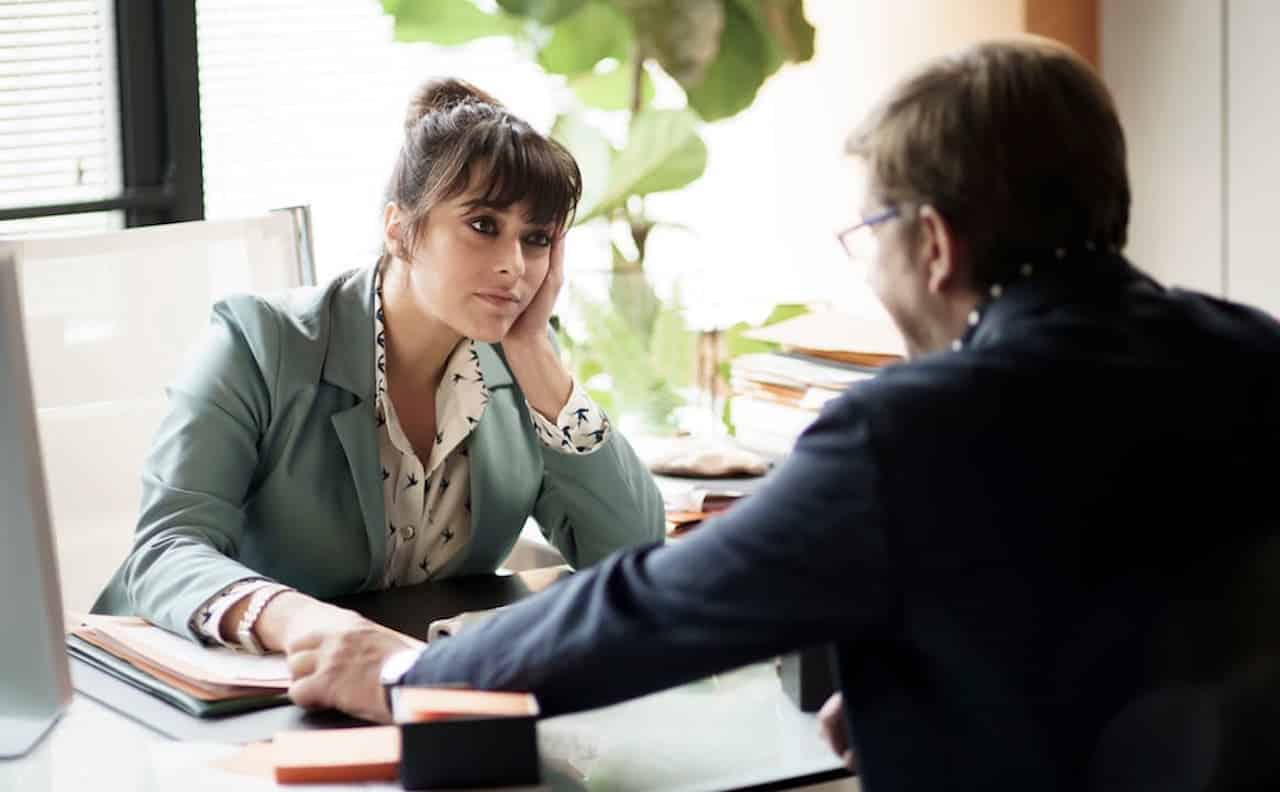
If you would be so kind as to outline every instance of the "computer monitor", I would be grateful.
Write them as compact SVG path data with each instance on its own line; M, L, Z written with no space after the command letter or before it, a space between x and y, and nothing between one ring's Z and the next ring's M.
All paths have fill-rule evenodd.
M33 394L24 337L18 270L11 252L0 248L0 759L24 755L37 744L69 704L72 694L66 653L59 580L38 438Z

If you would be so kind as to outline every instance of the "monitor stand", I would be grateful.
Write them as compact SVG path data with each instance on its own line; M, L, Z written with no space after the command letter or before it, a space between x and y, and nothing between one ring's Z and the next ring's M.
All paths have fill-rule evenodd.
M0 247L0 450L0 575L0 759L25 755L40 740L70 703L72 695L66 651L57 563L49 515L27 355L23 334L22 309L12 248Z
M23 756L32 750L52 727L61 715L59 710L46 715L17 716L7 715L0 716L0 759L9 759Z

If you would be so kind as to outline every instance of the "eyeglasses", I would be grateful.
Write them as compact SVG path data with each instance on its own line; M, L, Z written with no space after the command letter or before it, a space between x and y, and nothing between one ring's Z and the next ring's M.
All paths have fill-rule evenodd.
M865 261L874 258L877 251L878 241L873 231L874 227L900 216L899 210L895 207L889 207L864 218L858 223L837 233L836 237L851 261Z

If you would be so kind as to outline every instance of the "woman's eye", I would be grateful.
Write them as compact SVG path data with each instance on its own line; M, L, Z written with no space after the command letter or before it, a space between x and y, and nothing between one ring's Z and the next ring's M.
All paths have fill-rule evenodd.
M541 247L546 247L550 246L551 242L550 236L546 233L542 232L536 232L526 236L525 241L529 244Z
M476 231L483 234L492 234L496 233L497 228L492 218L486 217L479 217L470 221L469 225Z

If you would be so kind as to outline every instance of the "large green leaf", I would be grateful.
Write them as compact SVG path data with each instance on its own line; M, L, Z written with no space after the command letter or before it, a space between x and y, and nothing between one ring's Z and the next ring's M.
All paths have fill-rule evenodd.
M588 124L582 116L577 114L566 114L558 117L551 131L551 136L567 148L577 161L582 176L583 186L580 204L586 211L598 204L607 186L615 151L605 137L595 128Z
M553 27L551 37L538 53L538 62L547 72L568 75L590 74L601 59L612 58L622 63L628 61L631 55L633 37L629 22L613 5L603 0L596 0L585 5L576 12Z
M650 347L654 368L666 374L668 386L677 391L693 387L695 373L697 336L687 325L682 301L677 293L669 303L663 305L658 312L653 326Z
M629 65L620 65L612 70L600 73L584 74L570 79L569 86L584 105L601 110L625 110L631 107L633 80ZM655 93L655 85L646 70L642 79L641 108L647 107L653 100Z
M716 57L725 20L725 0L613 0L632 21L643 51L656 59L665 71L682 84L695 84L701 80L708 67Z
M383 0L384 9L395 17L394 35L397 41L426 41L446 45L455 45L490 36L515 36L521 34L525 26L525 21L502 13L487 13L481 10L470 0Z
M597 303L571 287L571 296L584 322L586 336L575 346L582 355L574 366L580 370L586 369L588 358L608 375L613 385L606 399L597 398L606 394L591 390L592 397L614 414L638 418L650 431L673 427L675 410L682 402L671 383L666 372L657 367L648 350L650 338L637 331L609 302Z
M698 117L688 110L651 110L642 111L633 118L628 145L618 156L612 166L608 185L598 205L583 208L582 221L614 210L623 205L628 197L681 188L699 178L706 169L707 148L697 133Z
M498 5L505 11L512 15L530 18L543 24L549 25L553 24L578 11L588 0L498 0Z
M759 0L762 5L766 25L784 60L796 63L810 60L814 54L815 30L804 15L803 0Z
M727 0L725 23L717 56L711 64L702 80L695 84L683 83L691 106L707 121L714 121L734 115L750 105L776 57L769 35L759 23L756 15L737 0Z
M643 341L647 349L650 341L661 304L646 274L642 271L616 271L611 275L609 290L610 300L616 310ZM616 261L621 255L615 246L613 252Z

